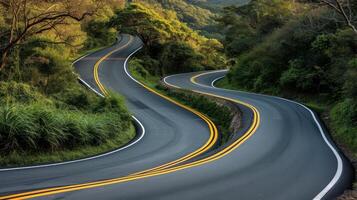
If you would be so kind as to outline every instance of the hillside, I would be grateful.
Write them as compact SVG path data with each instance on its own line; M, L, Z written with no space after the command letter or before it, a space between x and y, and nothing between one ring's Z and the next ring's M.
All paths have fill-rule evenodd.
M251 0L188 0L190 3L210 10L215 12L216 11L220 11L223 7L232 6L238 6L243 5L249 2Z
M212 24L215 21L213 19L215 15L209 10L200 7L185 1L179 0L135 0L132 2L147 3L153 6L160 6L164 9L171 10L175 11L179 19L190 27L194 29L202 30L203 29L207 26Z

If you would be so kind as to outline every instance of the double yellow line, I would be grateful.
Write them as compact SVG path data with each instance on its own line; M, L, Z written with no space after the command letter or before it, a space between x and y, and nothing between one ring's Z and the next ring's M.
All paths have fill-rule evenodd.
M201 118L207 123L210 130L210 138L204 145L195 151L183 157L171 162L143 171L123 177L105 180L73 185L49 188L40 190L36 190L17 194L0 197L0 200L7 199L26 199L57 194L62 193L86 189L104 186L119 183L155 176L166 174L214 161L228 154L238 147L252 135L259 126L260 116L256 108L249 104L233 99L225 97L197 91L193 91L195 92L214 97L220 98L240 104L245 105L253 111L253 123L247 132L240 138L220 151L203 159L188 163L180 164L195 157L207 151L216 143L218 136L218 132L216 127L213 122L201 113L177 102L161 94L141 83L138 83L151 92L183 108L192 112ZM131 36L129 42L125 45L108 53L94 65L94 76L99 88L104 94L108 95L108 93L100 82L98 75L98 69L101 62L102 62L115 52L124 48L130 44L133 39ZM195 76L191 81L195 83Z
M124 45L120 47L109 52L109 53L102 57L95 63L93 71L95 81L102 93L106 96L108 95L108 93L107 91L101 82L100 83L98 72L100 70L98 70L101 63L114 53L119 51L127 47L133 41L133 37L131 35L129 38L129 41Z

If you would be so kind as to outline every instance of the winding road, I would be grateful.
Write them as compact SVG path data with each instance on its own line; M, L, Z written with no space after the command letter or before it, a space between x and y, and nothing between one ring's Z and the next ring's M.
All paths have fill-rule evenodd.
M127 146L102 156L67 163L11 169L0 169L0 199L26 199L30 198L47 199L197 199L272 199L277 200L332 199L343 192L352 183L352 172L350 164L329 137L323 125L312 111L300 104L276 97L215 88L212 83L227 73L224 71L180 74L164 78L166 84L221 98L234 102L243 112L243 125L228 144L218 149L214 149L218 135L215 125L204 115L157 93L133 78L128 71L127 66L128 59L144 45L139 38L122 34L117 43L113 46L81 58L73 65L83 83L101 96L107 95L109 91L118 92L126 98L126 102L138 124L137 129L140 136Z

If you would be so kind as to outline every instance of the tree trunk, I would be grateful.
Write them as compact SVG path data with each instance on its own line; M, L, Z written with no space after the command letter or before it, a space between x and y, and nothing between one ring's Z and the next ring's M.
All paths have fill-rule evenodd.
M357 28L351 23L349 23L348 25L357 35Z
M0 67L0 71L1 73L4 69L6 64L7 58L7 54L9 53L5 50L2 55Z

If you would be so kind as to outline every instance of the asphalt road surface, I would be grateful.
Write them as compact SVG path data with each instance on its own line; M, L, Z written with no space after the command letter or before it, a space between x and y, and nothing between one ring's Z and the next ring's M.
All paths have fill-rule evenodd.
M299 104L279 98L235 91L225 90L212 87L212 82L226 73L225 71L215 71L196 77L197 73L180 74L164 78L168 84L183 88L220 96L236 102L243 112L243 126L230 143L218 151L211 151L214 144L214 127L209 120L173 103L142 86L129 75L126 69L127 59L143 45L140 39L127 35L122 35L116 45L84 57L75 63L74 66L82 81L93 90L102 95L109 91L117 92L124 96L129 109L145 128L145 135L133 145L109 155L93 159L59 165L27 168L26 169L0 170L0 196L19 194L21 198L56 199L260 199L286 200L321 199L333 199L351 184L352 172L350 164L334 145L320 121L311 111ZM128 175L168 163L177 160L175 163L153 172L146 172L136 176ZM186 159L184 155L193 155L196 151L199 159ZM74 186L62 187L74 184L83 184ZM119 177L128 178L112 180ZM138 129L139 134L144 130Z

